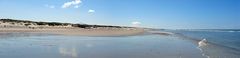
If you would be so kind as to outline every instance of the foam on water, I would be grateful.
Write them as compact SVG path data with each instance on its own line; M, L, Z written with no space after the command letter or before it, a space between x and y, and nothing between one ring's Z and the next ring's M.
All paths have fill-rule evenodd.
M202 55L203 56L209 58L211 57L207 55L203 52L202 46L203 47L207 45L207 40L205 39L202 40L198 42L198 47L197 48L201 51Z
M207 44L207 40L205 39L202 40L198 42L199 47L206 46Z

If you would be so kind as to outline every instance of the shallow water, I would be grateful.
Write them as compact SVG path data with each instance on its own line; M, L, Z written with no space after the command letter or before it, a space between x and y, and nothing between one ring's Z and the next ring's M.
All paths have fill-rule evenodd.
M207 57L203 56L200 50L196 48L198 46L197 45L193 43L186 40L179 39L179 37L170 36L150 35L129 36L125 37L94 37L72 36L56 35L46 34L41 34L21 33L1 33L0 38L1 36L0 43L0 58L53 58L205 58Z

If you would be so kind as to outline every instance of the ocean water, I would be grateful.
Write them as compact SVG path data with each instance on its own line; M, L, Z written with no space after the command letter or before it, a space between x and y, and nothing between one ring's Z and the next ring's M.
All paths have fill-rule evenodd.
M240 36L240 32L237 30L181 30L163 30L174 33L171 35L164 35L154 34L148 33L134 36L110 37L96 37L76 36L56 35L52 34L34 33L0 33L0 58L57 58L239 58L240 53L239 48ZM162 30L153 30L156 31L164 31ZM202 40L206 38L206 42Z
M240 30L238 29L194 29L192 30L168 30L168 31L176 33L176 35L185 39L188 40L195 42L197 44L199 44L200 41L204 39L206 39L207 43L207 45L202 47L199 47L204 55L205 56L209 58L240 58Z

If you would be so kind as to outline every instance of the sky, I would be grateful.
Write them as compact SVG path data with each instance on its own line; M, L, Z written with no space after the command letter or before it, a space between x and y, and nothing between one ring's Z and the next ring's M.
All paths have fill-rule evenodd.
M42 21L60 22L77 23L95 24L106 25L132 26L145 27L154 28L177 29L240 29L240 0L0 0L0 18L5 18L25 20Z

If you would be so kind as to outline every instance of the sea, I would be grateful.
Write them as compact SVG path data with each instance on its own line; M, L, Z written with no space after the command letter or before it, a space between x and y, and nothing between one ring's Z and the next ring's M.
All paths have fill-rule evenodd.
M128 36L106 37L97 37L83 36L59 35L55 34L37 33L23 33L19 32L11 33L0 33L0 58L240 58L240 29L174 29L176 30L170 29L156 29L154 30L149 30L150 32L145 32L147 33L132 36ZM162 31L172 33L169 35L161 35L156 33L151 32L163 32Z

